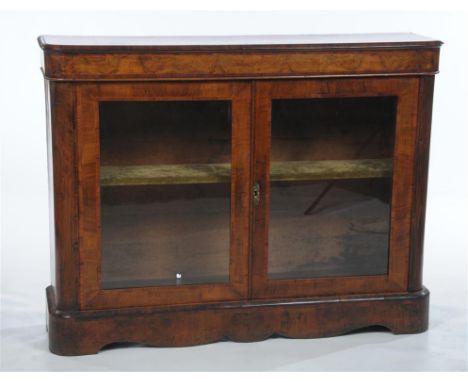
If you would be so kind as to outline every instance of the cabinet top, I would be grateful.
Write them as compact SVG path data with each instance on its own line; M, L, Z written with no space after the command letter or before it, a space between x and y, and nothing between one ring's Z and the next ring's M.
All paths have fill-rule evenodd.
M292 50L323 50L346 49L379 48L421 48L439 47L443 42L411 33L386 33L384 34L340 34L318 35L279 35L223 36L98 36L39 36L38 40L42 50L69 53L89 53L93 52L100 53L120 52L125 51L149 52L194 51L241 51Z
M254 36L128 37L97 37L39 36L39 43L43 50L43 73L47 79L55 81L87 81L138 80L158 81L169 80L199 80L279 78L299 78L395 75L431 75L437 73L438 67L440 41L413 34L379 34Z

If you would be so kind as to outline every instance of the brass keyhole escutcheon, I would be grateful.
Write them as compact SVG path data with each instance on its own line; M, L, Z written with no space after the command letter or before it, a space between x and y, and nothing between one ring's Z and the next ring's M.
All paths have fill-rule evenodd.
M255 183L253 187L253 200L254 206L258 206L260 201L260 185L257 183Z

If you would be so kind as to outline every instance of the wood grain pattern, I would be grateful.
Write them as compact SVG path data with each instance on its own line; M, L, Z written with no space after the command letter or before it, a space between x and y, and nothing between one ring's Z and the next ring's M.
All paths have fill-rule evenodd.
M438 71L438 50L424 48L411 50L383 49L372 49L360 51L304 52L276 53L199 53L177 54L165 53L151 54L147 53L133 54L114 53L110 54L81 54L45 53L44 75L51 80L83 81L88 80L138 80L214 79L292 77L345 76L370 75L400 75L433 74Z
M149 80L166 79L237 78L292 77L379 75L399 75L436 73L438 69L438 51L442 42L413 34L357 34L352 35L242 36L218 36L178 37L174 36L146 37L105 37L39 36L39 44L44 51L44 74L51 80L80 80L145 79Z
M374 325L386 327L396 334L418 333L426 330L428 325L429 292L425 289L418 292L392 295L383 297L378 295L314 299L267 301L257 301L160 308L75 312L58 311L54 304L53 293L48 289L48 313L49 347L53 353L61 355L76 355L95 354L105 345L118 342L132 342L155 346L189 346L209 343L224 339L240 342L247 342L263 340L275 335L291 338L312 338L333 336Z

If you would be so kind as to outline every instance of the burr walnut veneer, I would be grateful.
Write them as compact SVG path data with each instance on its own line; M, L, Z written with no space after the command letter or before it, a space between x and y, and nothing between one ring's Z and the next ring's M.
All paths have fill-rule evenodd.
M158 346L183 346L207 343L226 338L236 341L256 341L275 335L296 338L331 336L370 326L383 326L395 333L416 333L428 329L428 291L422 286L422 258L433 84L438 68L440 42L412 34L365 35L213 37L40 37L46 90L51 203L52 285L47 288L50 351L63 355L90 354L113 342L135 342Z

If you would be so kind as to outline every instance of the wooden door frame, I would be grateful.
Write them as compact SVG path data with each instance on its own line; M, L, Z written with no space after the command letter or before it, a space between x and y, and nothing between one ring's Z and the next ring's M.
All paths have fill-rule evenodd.
M253 212L253 247L251 278L251 297L256 298L284 298L348 294L397 293L408 290L409 261L411 246L411 215L413 199L414 159L416 147L419 78L415 77L391 77L386 78L320 79L308 79L268 81L256 81L255 88L254 151L254 179L260 186L262 197ZM271 146L271 105L273 99L348 97L373 97L377 96L398 96L397 107L393 170L388 275L329 277L305 279L268 279L268 234L270 185L269 180L269 170Z
M80 309L101 309L139 307L155 305L169 305L242 300L248 297L249 236L251 141L250 131L251 121L251 83L246 81L228 82L169 82L81 83L76 85L76 130L77 170L79 189L79 217ZM100 282L101 270L100 183L99 112L99 101L169 101L223 100L232 101L232 132L231 153L232 157L231 188L231 201L229 282L221 283L113 289L101 289Z

